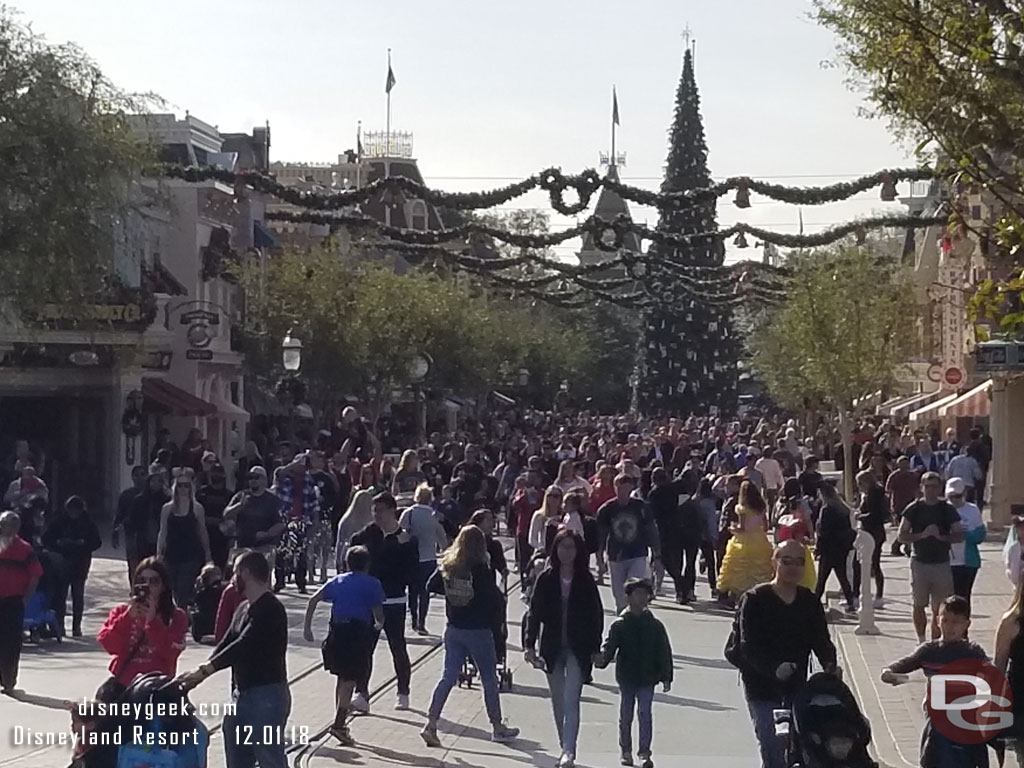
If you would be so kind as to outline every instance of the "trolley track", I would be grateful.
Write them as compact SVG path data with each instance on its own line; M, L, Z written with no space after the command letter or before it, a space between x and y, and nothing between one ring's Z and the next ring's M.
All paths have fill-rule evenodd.
M333 718L315 731L311 733L307 742L290 746L286 751L293 768L308 768L310 761L322 747L328 744L331 738L329 731L334 722ZM410 664L413 671L423 666L437 655L443 648L443 642L439 642L417 656ZM369 698L370 703L378 700L397 684L397 676L393 675L371 690ZM505 591L506 598L515 592L521 583L521 578L517 578L514 582L509 583ZM317 664L314 669L322 668L322 664ZM349 722L355 717L350 713Z

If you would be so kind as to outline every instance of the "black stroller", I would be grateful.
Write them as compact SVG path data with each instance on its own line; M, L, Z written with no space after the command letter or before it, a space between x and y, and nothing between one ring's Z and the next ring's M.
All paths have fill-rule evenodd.
M786 741L787 765L791 768L878 768L878 764L869 755L868 748L871 742L871 727L862 713L853 694L836 674L821 672L811 676L806 685L794 695L790 710L780 709L774 712L776 735Z
M156 672L138 676L116 700L118 706L131 705L132 714L104 714L98 717L89 712L76 709L72 716L74 733L85 735L82 746L71 764L71 768L122 768L126 766L152 766L156 768L203 768L207 765L208 729L194 713L185 693L170 677Z

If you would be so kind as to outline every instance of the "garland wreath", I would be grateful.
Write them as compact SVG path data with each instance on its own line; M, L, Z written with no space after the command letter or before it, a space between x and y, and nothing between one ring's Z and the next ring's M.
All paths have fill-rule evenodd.
M166 164L153 167L148 174L197 182L213 180L235 186L244 185L293 205L314 210L336 210L365 203L382 197L403 194L436 206L457 210L477 210L503 205L535 189L541 188L548 193L552 207L562 215L575 215L587 209L595 193L605 187L631 202L663 209L684 207L717 198L735 190L734 204L741 208L750 208L750 193L754 192L781 202L803 205L819 205L842 201L875 187L880 187L880 198L887 202L896 200L898 182L936 179L937 171L927 168L885 169L852 181L817 187L791 187L745 177L732 177L706 188L667 193L651 191L602 177L593 168L576 175L566 175L556 168L551 168L508 186L481 192L458 193L438 191L401 175L376 180L359 189L321 193L283 185L272 176L254 171L235 172L219 168ZM566 193L572 191L576 201L566 201Z
M238 173L217 168L161 165L151 173L193 182L212 180L234 185L240 197L246 185L305 211L267 211L266 219L349 227L356 234L374 232L386 241L375 245L427 255L486 277L493 282L563 307L582 307L595 298L626 306L666 305L685 295L725 310L750 301L772 303L784 300L786 270L752 262L730 265L694 265L676 257L675 250L732 239L737 247L748 247L747 235L776 246L795 248L821 247L853 234L863 243L868 229L925 227L949 222L950 216L885 215L856 220L809 235L778 233L741 222L721 230L683 234L662 232L637 223L624 214L610 220L595 215L559 233L530 234L514 233L476 221L428 232L391 227L363 214L337 212L376 199L393 200L403 194L455 211L497 207L540 187L548 193L552 208L564 215L577 215L588 208L595 193L604 187L635 203L665 210L696 205L735 191L734 205L749 208L751 191L784 203L815 205L841 201L880 185L882 201L896 200L896 182L936 179L935 170L924 168L883 170L853 181L812 188L790 187L744 177L733 177L703 189L661 194L602 177L593 168L573 177L552 168L508 186L484 192L454 193L437 191L402 176L379 179L358 190L322 193L285 186L269 175L251 171ZM542 249L590 233L598 249L616 256L596 264L570 265L527 252L515 257L482 258L451 250L452 242L485 237L524 249ZM624 249L625 236L631 233L656 245L657 256ZM668 272L668 288L661 279L655 288L642 278L660 270ZM622 266L626 276L598 277L599 273ZM526 274L517 277L500 273L520 266ZM622 288L639 283L642 289L623 294ZM558 291L543 290L558 282ZM575 290L564 287L572 280Z

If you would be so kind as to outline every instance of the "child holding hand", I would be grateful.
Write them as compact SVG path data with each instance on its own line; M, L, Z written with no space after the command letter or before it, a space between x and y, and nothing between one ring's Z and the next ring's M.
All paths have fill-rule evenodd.
M632 746L632 724L635 709L639 720L639 756L642 768L653 768L651 745L653 729L652 710L655 685L661 683L665 692L670 690L673 677L672 650L665 626L649 611L649 604L653 597L653 586L645 579L631 578L623 585L628 605L611 625L601 651L594 658L594 666L602 669L615 659L616 680L620 690L619 739L621 754L620 765L633 767Z

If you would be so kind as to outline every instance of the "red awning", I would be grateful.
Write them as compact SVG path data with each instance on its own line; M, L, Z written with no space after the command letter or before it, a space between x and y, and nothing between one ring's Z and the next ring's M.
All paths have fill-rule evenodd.
M990 396L993 381L989 379L943 407L940 411L940 417L986 417L990 415L991 402Z
M144 378L142 384L144 398L157 406L158 410L162 410L174 416L190 417L207 416L217 413L216 406L191 394L180 388L162 379L154 378Z

